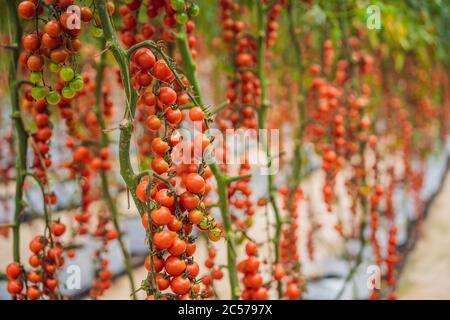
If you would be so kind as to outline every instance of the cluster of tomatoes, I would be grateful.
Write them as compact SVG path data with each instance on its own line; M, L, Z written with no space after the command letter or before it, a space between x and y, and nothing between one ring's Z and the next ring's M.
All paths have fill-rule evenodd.
M18 299L25 299L34 300L39 299L42 295L52 299L59 295L58 289L59 283L57 277L57 270L64 265L64 260L63 253L64 247L57 239L65 233L66 227L63 223L56 221L50 227L48 236L37 236L30 241L29 248L32 254L29 259L29 264L33 270L26 272L24 268L16 262L11 262L6 269L6 273L9 279L7 289L10 294ZM26 286L25 294L23 291Z
M285 5L285 0L278 0L276 4L271 7L267 14L266 33L266 45L268 48L272 48L275 44L278 34L279 25L277 21L278 17L282 10L284 3Z
M280 254L281 264L276 265L274 269L274 279L278 281L283 280L285 273L288 277L285 295L288 299L300 299L302 292L301 287L303 279L300 275L300 258L298 248L298 236L299 226L298 222L299 214L299 204L302 200L303 194L301 187L298 187L294 190L289 190L289 188L283 186L278 189L283 198L283 209L289 214L287 216L289 223L284 226L282 230L282 239L280 243Z
M244 289L241 294L241 298L245 300L268 300L268 289L264 286L264 280L262 275L259 270L260 262L257 256L258 248L256 244L252 242L247 242L245 246L245 251L248 258L238 263L237 270L243 274L242 282L244 286Z
M145 2L141 0L133 0L119 6L119 14L122 20L121 35L121 42L128 48L143 41L156 38L171 42L173 42L177 24L182 25L186 24L186 31L190 34L195 28L195 24L188 18L198 15L199 11L199 7L195 3L191 3L187 7L184 0L160 0ZM149 20L143 23L139 23L138 14L142 7L146 5L146 14ZM189 35L188 40L192 55L196 57L196 52L193 48L196 42L195 36ZM163 12L162 24L158 26L154 22L161 12Z
M255 213L254 203L252 198L253 194L252 190L249 184L251 178L246 178L230 183L228 187L228 194L230 207L234 208L232 217L235 221L234 222L240 229L245 230L251 225L251 218ZM238 170L238 176L244 176L250 173L251 166L246 155L241 157L239 172ZM242 213L243 214L239 214L238 211Z
M398 243L397 238L398 228L395 221L394 199L394 195L395 189L397 183L395 175L394 167L390 167L388 170L390 181L386 191L386 215L388 222L388 242L386 260L385 258L386 266L386 277L388 285L391 289L389 295L389 299L396 300L397 298L395 291L396 283L396 265L399 259L397 252L397 245Z
M44 32L38 29L38 23L35 24L35 30L31 33L24 35L22 39L22 44L27 53L23 53L22 60L30 72L30 81L35 85L30 93L35 100L45 99L49 104L54 105L58 104L61 100L61 96L67 99L73 98L78 91L83 87L83 82L80 76L71 67L67 66L61 67L77 52L81 49L81 41L77 38L81 30L79 26L71 22L73 13L65 12L68 6L75 4L73 0L61 1L49 4L52 8L58 14L57 19L52 19L50 14L45 11L42 3L37 1L23 1L19 3L18 8L19 15L23 18L29 20L34 19L38 22L40 18L47 22L44 27ZM47 59L49 62L49 70L58 74L59 78L64 82L64 87L55 90L46 84L43 71ZM80 17L82 21L89 22L92 18L92 13L89 8L85 7L80 10L81 14Z
M245 34L247 28L246 24L238 19L238 12L240 12L240 6L236 3L230 0L220 0L221 10L221 18L223 31L222 35L225 45L229 46L230 55L234 62L233 67L236 71L236 74L228 79L227 98L230 104L223 110L222 115L218 120L218 125L221 129L241 127L248 128L256 128L257 125L255 108L260 106L260 100L261 92L259 79L253 71L257 63L256 52L256 42Z
M208 256L204 263L204 264L208 271L201 279L201 281L204 286L202 290L202 294L207 298L212 298L214 295L213 284L215 280L219 281L223 278L224 274L220 267L216 266L215 260L217 253L216 249L211 246L208 249Z
M198 264L192 258L196 247L191 233L194 225L207 232L209 239L215 241L219 240L222 232L215 222L213 217L207 213L205 197L212 188L207 181L212 175L210 168L202 161L198 164L196 156L201 156L210 143L205 134L199 131L193 141L182 139L175 131L185 116L180 109L180 105L185 105L190 101L183 88L188 82L182 84L175 82L175 76L166 62L162 59L157 60L149 48L140 48L133 54L131 66L135 87L142 89L140 100L147 112L146 128L153 133L151 148L153 156L150 165L153 177L145 176L140 179L135 191L138 200L149 209L142 214L142 223L147 231L151 254L146 263L149 275L146 287L149 299L158 299L172 297L164 291L170 287L172 293L183 299L201 297L200 287L196 279L199 272ZM200 131L206 129L205 115L201 107L192 107L189 111L189 117L192 122L201 124L197 126ZM178 162L185 154L178 155L176 148L182 153L188 153L187 161ZM150 82L145 80L147 74L151 76ZM165 257L166 252L170 255Z
M89 295L93 298L97 298L103 294L110 287L112 283L111 279L112 275L112 271L108 268L109 262L105 256L108 252L108 246L109 242L117 239L119 235L119 232L111 226L109 214L107 211L101 211L98 216L97 226L93 234L100 240L101 246L95 252L96 265L95 276Z

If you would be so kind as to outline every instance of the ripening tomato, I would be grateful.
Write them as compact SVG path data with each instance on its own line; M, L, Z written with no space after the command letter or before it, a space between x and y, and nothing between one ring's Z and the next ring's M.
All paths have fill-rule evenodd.
M256 290L253 291L251 296L253 300L267 300L268 298L268 292L266 288L262 287L261 287Z
M161 205L167 207L171 207L174 203L175 199L173 195L169 195L169 190L167 189L161 189L156 193L155 198L156 202L157 202Z
M148 180L144 179L141 179L136 188L136 195L139 200L143 202L146 202L147 200L147 192Z
M80 17L83 22L87 22L91 21L91 20L93 16L92 10L88 7L82 7L80 12L81 16Z
M73 156L73 160L74 162L83 163L87 163L89 160L90 156L90 152L88 148L83 146L80 146L74 151Z
M215 269L212 274L213 278L217 280L221 280L223 277L223 271L220 269Z
M161 157L157 157L153 159L151 163L151 167L157 174L161 174L167 172L169 168L169 166L167 162Z
M29 245L29 249L34 253L37 254L41 252L44 249L45 245L45 240L43 240L40 236L36 236L30 243Z
M202 121L205 119L205 115L202 109L201 108L196 106L196 107L191 108L189 111L189 116L191 120L195 122L196 121Z
M32 271L28 273L28 277L27 277L30 282L35 283L41 282L42 278L42 274L35 271Z
M172 215L170 210L167 207L163 206L162 206L158 209L156 209L151 212L151 214L152 222L156 224L161 226L166 225L169 223Z
M70 258L74 258L76 255L76 251L74 249L71 249L67 250L67 256Z
M186 270L187 274L191 277L194 278L198 276L200 269L198 263L194 262L187 264Z
M157 130L161 127L162 123L161 119L159 119L156 115L152 115L148 117L146 121L146 127L150 130Z
M189 104L190 100L189 95L184 92L182 92L177 94L177 104L184 106Z
M66 49L61 47L62 48L55 49L50 52L50 59L54 62L60 64L60 63L64 63L68 58L68 53Z
M180 110L178 109L173 109L169 107L166 111L166 117L168 122L173 125L177 125L181 120L182 118L182 114Z
M30 56L27 61L27 66L30 71L41 71L43 68L44 64L44 60L42 56L37 54L34 54Z
M62 41L58 38L53 38L49 35L46 33L44 33L42 37L42 42L44 46L48 49L52 50L57 48L60 46L61 42Z
M163 231L155 233L153 237L153 241L155 245L158 250L168 249L173 244L174 238L173 234L170 231L164 230Z
M60 236L65 233L66 227L63 223L54 223L51 227L51 231L53 235L58 236Z
M160 272L164 268L165 260L162 258L157 257L159 256L154 255L153 257L152 255L153 264L155 271L156 272ZM150 272L151 272L150 256L147 256L144 264L146 269Z
M160 137L156 137L156 138L152 140L151 148L154 153L160 156L164 156L165 154L170 148L169 144L161 139Z
M149 87L152 82L152 77L148 71L144 70L141 70L136 76L137 83L142 87Z
M172 88L168 87L162 87L160 89L158 97L161 102L165 105L169 106L173 105L176 101L177 99L177 95L175 91Z
M258 249L257 245L253 242L248 242L245 247L246 253L248 256L255 255L257 253Z
M111 241L117 239L119 235L118 231L114 229L110 229L112 230L107 230L105 237L108 241Z
M186 242L178 237L176 237L173 242L172 246L168 249L169 253L173 256L179 256L185 252L187 247Z
M191 288L191 283L189 279L181 276L176 276L178 277L173 278L171 282L171 288L174 293L179 295L183 295L189 292L190 286Z
M222 235L222 230L216 227L209 230L208 231L207 236L208 234L208 239L214 242L219 241Z
M205 181L202 176L196 173L190 173L185 177L184 182L185 185L187 190L193 193L199 193L203 194L205 191Z
M186 263L184 259L180 259L179 257L175 256L170 256L166 259L165 264L165 269L168 274L175 277L180 275L185 271L186 267Z
M165 277L165 276L161 274L157 274L156 276L156 280L159 290L164 290L168 288L170 284L170 283L169 279Z
M168 229L171 231L177 232L181 230L183 226L183 222L180 220L175 217L177 216L172 215L171 218L170 222L167 225Z
M57 38L62 35L62 29L61 25L58 21L52 20L48 22L47 22L44 28L45 32L53 38Z
M199 210L190 210L188 214L188 218L191 223L196 225L200 223L203 220L204 216L203 212L202 212Z
M45 287L51 291L55 291L54 290L58 285L58 280L53 278L47 278L45 281Z
M29 286L26 292L27 297L31 300L35 300L39 299L41 295L41 291L35 286Z
M149 226L148 214L146 211L142 216L141 220L143 227L144 225L145 230L148 230Z
M185 209L190 210L196 209L200 202L200 200L198 196L188 191L185 192L180 195L180 203Z
M16 262L12 262L7 266L6 271L6 275L11 279L17 279L20 275L22 272L20 265Z
M263 278L261 274L259 273L250 273L245 276L244 281L247 287L254 288L252 289L257 289L261 287L263 283Z
M189 257L193 255L195 253L196 249L196 244L192 242L188 242L186 246L186 252L185 252L187 257Z
M155 63L155 57L151 50L147 48L139 48L135 53L133 57L133 61L142 69L144 70L148 70L152 68Z
M253 60L251 55L247 53L241 53L237 55L235 59L236 64L240 67L248 67L252 64L252 60Z
M211 277L208 275L206 275L202 277L202 283L206 286L210 286L212 283L213 282Z
M31 266L35 268L37 268L40 264L40 259L38 255L31 255L28 260L30 265Z
M285 276L285 272L282 265L281 264L277 264L275 267L274 274L273 276L275 280L279 281Z
M145 92L141 97L141 101L147 106L154 106L156 102L156 98L154 94L151 92Z
M36 13L36 8L35 4L31 1L22 1L18 6L18 12L20 16L21 17L25 19L30 20L34 18Z
M157 61L156 62L153 67L153 74L155 78L161 81L168 82L172 82L174 79L174 75L167 64L164 60L161 59Z
M23 289L23 285L21 281L15 280L10 280L7 285L7 290L11 295L15 295L20 294Z
M40 48L41 42L39 36L35 33L30 33L32 34L24 35L22 38L22 43L23 47L25 50L33 52L38 50Z
M246 272L251 273L257 272L260 264L259 259L253 256L251 256L246 260L245 267Z
M302 293L301 289L299 288L297 284L293 283L291 283L287 285L287 286L285 294L288 298L288 299L295 300L300 298Z

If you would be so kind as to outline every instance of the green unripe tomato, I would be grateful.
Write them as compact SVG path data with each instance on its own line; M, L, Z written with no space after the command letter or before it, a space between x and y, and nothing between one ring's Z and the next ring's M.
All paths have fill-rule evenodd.
M184 10L185 6L185 1L183 0L171 0L171 7L176 11L180 11Z
M59 65L53 62L52 61L49 65L49 68L52 73L55 73L59 71Z
M198 15L200 11L200 7L196 4L193 3L188 9L188 14L193 17L198 16Z
M53 90L54 91L50 91L46 98L46 101L51 105L55 105L60 102L61 98L60 94L57 91Z
M93 28L92 31L92 35L97 38L99 38L103 36L103 30L100 28Z
M74 97L76 93L74 90L69 87L68 88L67 86L62 89L62 94L64 98L70 99Z
M80 90L84 87L84 83L81 77L76 77L76 78L72 80L69 84L70 89L71 89L76 92Z
M33 84L37 84L41 81L42 77L40 72L31 72L30 75L29 79Z
M185 24L187 22L188 18L187 14L183 12L177 12L175 16L175 20L176 20L178 24Z
M47 93L47 89L44 87L36 86L38 87L34 87L31 91L31 96L36 100L40 100L46 97Z
M61 70L59 72L59 74L62 80L66 82L68 82L72 80L74 78L75 74L74 70L70 67L66 67L68 66L61 68Z

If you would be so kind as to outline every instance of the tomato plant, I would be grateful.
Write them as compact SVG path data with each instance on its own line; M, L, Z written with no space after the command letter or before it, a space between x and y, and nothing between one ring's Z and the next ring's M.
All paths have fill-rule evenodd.
M115 258L110 252L118 248L132 299L156 300L229 298L251 300L308 298L309 286L325 257L345 260L346 272L334 298L342 299L366 262L380 267L383 286L369 289L363 299L397 299L401 240L397 235L409 229L399 224L398 188L410 195L414 219L409 226L420 226L426 210L422 193L427 184L428 161L433 154L443 154L449 123L448 13L449 5L441 1L421 5L416 1L395 4L380 0L377 8L385 11L380 28L372 28L367 1L283 0L198 0L24 0L6 1L8 20L0 35L5 41L1 54L8 58L0 85L8 88L12 129L6 133L0 130L0 137L8 149L0 152L0 178L6 191L8 182L14 182L14 208L4 207L13 217L0 226L1 236L11 237L12 255L5 264L6 291L15 299L66 299L60 273L72 259L92 260L92 282L86 292L93 300L108 296L108 289L115 285ZM43 223L29 238L27 258L20 256L25 221L32 211L42 211ZM69 213L60 213L68 207L59 185L70 181L78 197ZM128 235L141 232L146 249L145 256L136 257ZM147 276L137 283L133 269L140 257ZM25 201L33 188L40 192L40 204ZM88 259L83 251L84 244L91 241L97 245ZM323 238L341 249L331 252L323 242ZM128 220L137 218L140 222L130 231ZM7 119L1 116L0 123L6 127Z

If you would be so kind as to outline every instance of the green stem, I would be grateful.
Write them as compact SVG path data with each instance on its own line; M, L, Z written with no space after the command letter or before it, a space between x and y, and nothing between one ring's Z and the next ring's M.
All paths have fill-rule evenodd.
M119 157L120 173L126 184L128 189L141 216L145 213L145 209L138 199L135 192L137 181L131 162L130 155L130 145L133 126L132 122L135 114L138 95L132 86L128 57L127 53L120 44L108 13L106 0L93 0L98 13L105 38L106 47L110 49L115 59L119 66L122 81L125 90L127 101L126 109L124 114L124 118L120 124L119 151Z
M105 171L101 171L100 174L102 189L103 200L104 200L110 212L114 227L118 233L118 240L124 263L125 270L129 281L132 299L136 301L136 291L130 259L130 255L123 240L123 234L120 227L119 214L116 206L112 198L109 187L108 178ZM105 131L106 127L101 107L102 97L102 86L104 69L105 69L106 52L105 51L101 53L100 60L96 67L96 84L95 95L96 99L95 110L96 117L101 129L101 144L103 148L108 148L110 140L108 135ZM104 46L104 41L101 46L101 50Z
M8 82L10 93L10 97L12 109L12 117L16 132L18 148L18 154L16 158L16 164L15 207L13 222L13 259L20 264L20 217L24 208L23 193L23 186L27 169L27 163L28 135L25 129L23 121L20 112L17 77L17 69L19 56L22 31L19 20L16 1L6 1L8 6L7 11L9 16L8 18L10 25L14 30L15 43L18 45L14 48L11 48L8 77Z
M219 195L219 200L218 204L222 217L224 227L225 231L225 235L227 242L227 268L229 275L229 279L231 294L231 299L234 300L238 299L240 295L239 290L240 292L238 281L236 265L236 243L235 236L232 229L232 224L229 213L227 199L228 199L227 190L227 184L226 177L222 173L219 168L216 164L210 166L212 171L216 178L218 191Z
M197 100L201 107L204 105L202 99L200 86L196 74L196 70L197 68L195 62L192 57L187 40L187 36L184 25L178 25L178 31L175 36L176 42L180 52L183 61L184 73L189 81L192 87L192 89Z
M290 35L298 72L298 84L300 93L297 102L297 111L300 123L297 129L295 140L294 155L292 163L293 164L292 179L292 185L295 189L299 184L301 179L302 161L302 154L301 154L303 134L305 128L306 122L305 107L304 103L305 99L304 72L304 68L302 60L302 52L295 29L295 18L292 4L292 0L289 0L287 4L288 16L288 23Z
M258 123L260 129L267 129L267 111L269 107L269 103L267 95L267 81L264 69L265 61L265 41L266 19L265 15L266 9L262 1L256 1L258 30L257 39L257 71L261 89L261 106L258 112ZM273 238L273 242L275 254L275 264L278 264L280 260L280 243L282 223L280 212L275 197L276 187L275 187L273 174L271 174L272 158L270 145L266 138L267 137L261 137L262 144L265 149L268 163L267 165L268 171L267 177L268 181L268 198L275 215L275 234ZM281 281L277 281L278 298L282 298L282 285Z

